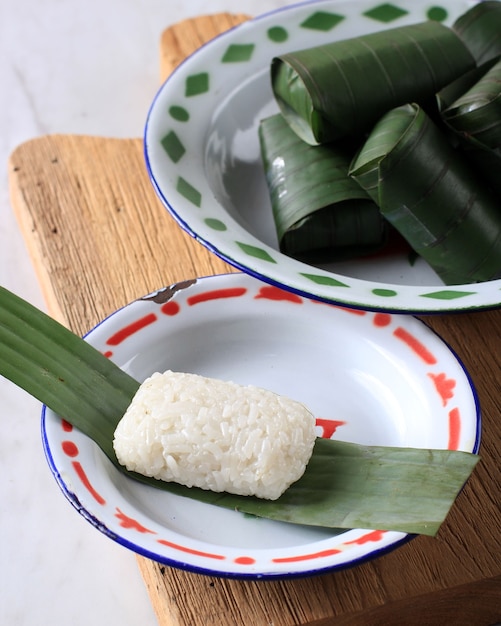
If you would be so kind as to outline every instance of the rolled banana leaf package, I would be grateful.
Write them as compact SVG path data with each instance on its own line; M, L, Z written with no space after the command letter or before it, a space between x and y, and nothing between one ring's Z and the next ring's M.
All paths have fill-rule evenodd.
M499 197L501 201L501 60L497 60L493 65L491 61L483 65L491 65L475 83L446 108L442 111L441 116L446 125L456 136L459 148L463 151L470 164L484 181Z
M305 141L313 145L329 142L348 136L361 136L371 128L385 112L408 102L419 102L422 106L435 101L435 95L445 86L475 67L475 60L461 39L449 28L437 22L431 21L387 30L281 55L273 59L271 65L271 80L274 96L284 117L293 130Z
M487 188L497 195L498 199L498 203L501 211L501 149L493 149L488 147L472 137L463 137L460 148L471 167L484 182Z
M482 2L479 2L457 19L452 26L452 30L456 33L468 48L474 57L479 66L489 60L501 55L501 3L497 0L487 0Z
M437 112L440 117L445 111L451 107L471 89L486 75L488 71L492 69L501 58L501 57L495 57L469 71L445 87L436 95L437 103Z
M475 139L487 147L493 149L501 149L501 60L498 60L473 86L442 112L442 117L447 123L452 128L458 133L466 137Z
M438 128L417 104L408 104L387 112L376 125L351 165L350 173L373 198L386 218L403 236L417 253L428 262L445 284L461 284L491 280L501 276L501 213L499 200L476 175L462 154L453 148L442 131Z
M347 173L355 151L346 144L332 144L321 146L312 146L304 142L291 130L281 114L276 114L261 121L259 131L262 158L281 252L287 255L311 261L322 261L343 259L359 256L379 250L386 243L388 227L377 206L369 196Z

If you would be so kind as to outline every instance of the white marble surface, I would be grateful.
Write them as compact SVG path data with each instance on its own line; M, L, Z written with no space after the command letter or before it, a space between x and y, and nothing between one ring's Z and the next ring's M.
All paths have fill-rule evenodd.
M44 310L42 295L8 199L7 157L18 144L37 136L53 133L76 133L120 137L141 137L146 112L159 84L158 42L163 28L189 16L224 11L242 12L255 15L290 3L279 0L181 0L17 0L0 2L0 200L0 283ZM39 403L0 377L0 624L7 626L60 625L152 626L157 623L133 554L105 537L79 516L62 495L46 464L40 438Z

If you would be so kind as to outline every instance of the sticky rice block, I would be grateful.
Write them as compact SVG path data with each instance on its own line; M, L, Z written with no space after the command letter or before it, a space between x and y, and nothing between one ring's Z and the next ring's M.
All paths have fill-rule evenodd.
M312 453L316 436L314 416L300 403L255 386L245 386L192 374L168 371L154 374L141 385L115 431L114 448L119 462L129 470L162 480L219 492L256 496L260 498L275 500L294 482L302 476Z

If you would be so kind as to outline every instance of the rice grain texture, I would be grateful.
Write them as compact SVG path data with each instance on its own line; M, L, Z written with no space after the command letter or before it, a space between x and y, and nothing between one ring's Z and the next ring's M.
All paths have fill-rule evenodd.
M176 482L186 486L275 500L294 482L301 477L311 456L316 436L314 416L300 403L267 390L252 386L245 386L192 374L169 371L162 373L155 373L141 385L115 431L114 448L119 462L129 470L169 482Z

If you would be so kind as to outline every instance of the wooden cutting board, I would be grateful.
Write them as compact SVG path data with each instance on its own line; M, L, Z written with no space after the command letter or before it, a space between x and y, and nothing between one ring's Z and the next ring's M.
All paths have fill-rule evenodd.
M501 310L471 314L429 317L426 321L457 351L476 383L483 410L482 460L435 538L419 537L397 550L363 565L328 575L284 581L236 581L198 575L170 568L138 556L137 560L161 626L326 626L331 623L340 626L427 626L489 626L501 619L501 465ZM233 270L180 230L157 199L145 171L141 140L56 135L38 138L21 145L12 153L9 166L12 203L52 315L82 335L103 317L134 299L176 281ZM190 52L225 29L244 20L246 16L221 14L188 20L166 29L160 45L162 79Z

